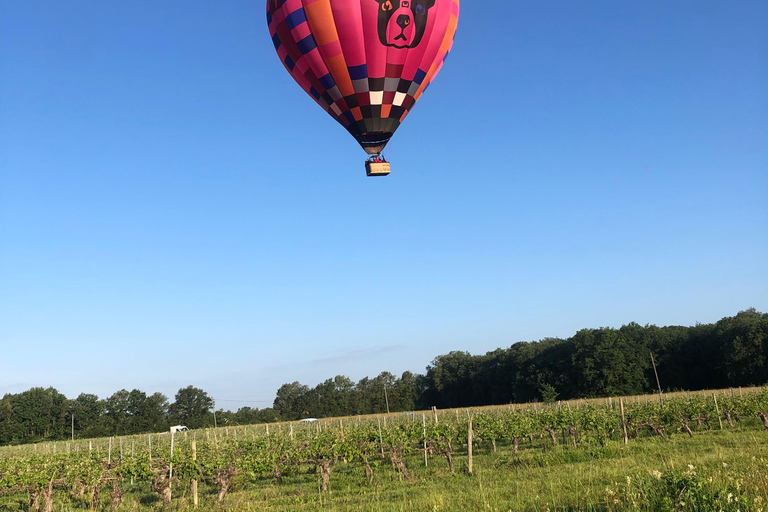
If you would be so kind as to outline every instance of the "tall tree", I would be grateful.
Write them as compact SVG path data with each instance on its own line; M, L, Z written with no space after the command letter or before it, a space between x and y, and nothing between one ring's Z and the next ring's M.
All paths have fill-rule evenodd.
M175 396L175 401L169 406L169 415L172 422L186 425L190 428L197 428L213 426L212 413L214 402L204 390L191 386L180 389Z
M7 429L3 428L9 438L8 442L25 443L52 439L63 438L67 429L66 421L69 404L67 398L52 387L47 388L38 387L13 395L6 395L3 400L7 402L3 408L4 415L10 412L12 416L12 422Z
M105 400L106 424L110 435L123 435L130 434L129 425L130 394L127 390L123 389L116 392Z
M289 384L283 384L278 390L273 405L274 409L279 413L282 418L292 420L299 419L309 415L308 407L309 407L307 396L310 390L307 386L296 381Z
M83 438L90 438L108 435L110 433L106 430L105 417L106 403L93 394L81 393L77 398L72 401L71 408L71 413L74 417L74 423L77 436Z

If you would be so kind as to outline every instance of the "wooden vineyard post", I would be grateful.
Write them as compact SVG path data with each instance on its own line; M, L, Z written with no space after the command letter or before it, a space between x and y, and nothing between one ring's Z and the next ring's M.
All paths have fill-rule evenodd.
M132 438L131 443L131 459L135 458L134 457L134 441ZM131 486L135 485L134 484L134 476L131 476Z
M175 432L171 431L170 457L169 460L169 480L168 484L169 496L169 500L170 500L172 480L173 472L172 474L173 469L173 465L172 458L173 460L174 442L174 433Z
M619 399L622 424L624 437L624 444L628 444L628 436L625 417L623 398Z
M341 418L339 418L339 430L340 440L342 444L344 441L344 437L343 422ZM344 464L348 464L348 460L347 457L344 457L343 460Z
M386 383L385 381L384 386L384 393L386 405L386 410L387 414L390 414L390 410L389 406L387 390Z
M474 436L471 416L469 410L467 410L468 420L468 441L467 439L468 447L468 471L469 475L473 475L473 444Z
M384 456L383 441L381 426L381 422L380 418L377 417L379 435L380 439L380 448L382 457Z
M292 421L290 424L290 438L292 442L293 440L293 430Z
M111 463L111 457L112 441L112 437L110 437L108 441L108 467Z
M152 448L151 439L151 435L152 434L148 435L148 447L149 461L151 464L152 460Z
M721 415L719 409L715 393L713 393L713 397L716 410L716 413L718 417L719 424L720 430L723 430Z
M426 414L422 413L423 435L424 460L425 464L425 468L427 467L428 463L426 440L426 428L425 415Z
M437 426L438 422L438 419L437 410L436 406L432 406L432 410L434 422Z
M193 499L193 505L194 509L198 509L198 484L197 479L191 479L190 484L190 489ZM196 442L194 439L191 444L193 465L197 466L196 465Z

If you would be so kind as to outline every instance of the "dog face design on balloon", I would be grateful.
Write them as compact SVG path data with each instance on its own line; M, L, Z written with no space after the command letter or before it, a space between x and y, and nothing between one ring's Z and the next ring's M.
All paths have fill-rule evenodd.
M429 9L434 6L436 0L374 0L379 3L378 18L378 35L382 45L398 48L414 48L421 42L427 23Z

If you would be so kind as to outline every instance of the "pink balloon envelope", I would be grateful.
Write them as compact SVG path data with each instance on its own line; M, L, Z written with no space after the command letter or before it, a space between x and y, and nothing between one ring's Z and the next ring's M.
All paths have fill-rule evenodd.
M459 0L267 0L267 21L274 45L279 57L292 77L310 96L354 137L368 154L380 153L395 131L439 71L452 45L459 15Z

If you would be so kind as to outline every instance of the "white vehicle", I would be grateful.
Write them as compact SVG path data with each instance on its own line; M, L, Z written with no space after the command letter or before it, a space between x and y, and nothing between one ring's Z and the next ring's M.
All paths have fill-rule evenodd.
M301 419L300 422L309 423L313 423L318 422L318 419L316 418L303 418L305 419Z
M177 426L172 426L170 427L170 431L171 433L180 432L184 432L189 430L189 428L183 425L175 425Z

